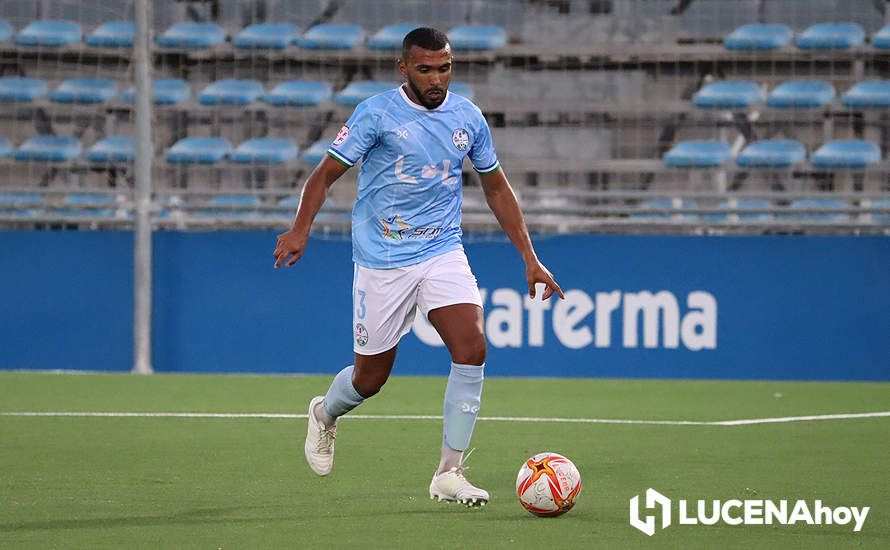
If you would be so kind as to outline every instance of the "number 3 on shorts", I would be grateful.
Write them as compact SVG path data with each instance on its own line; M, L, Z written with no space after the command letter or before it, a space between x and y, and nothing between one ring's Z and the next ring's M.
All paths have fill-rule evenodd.
M358 298L358 306L356 309L356 317L360 320L365 318L366 314L366 309L365 302L366 292L362 290L356 290Z

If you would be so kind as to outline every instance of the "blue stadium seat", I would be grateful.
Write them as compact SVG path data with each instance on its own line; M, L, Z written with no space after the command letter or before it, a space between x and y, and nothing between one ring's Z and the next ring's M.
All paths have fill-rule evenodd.
M698 219L698 215L691 213L673 213L668 211L679 209L691 209L697 207L697 203L691 199L669 198L656 198L652 199L648 199L641 203L638 211L629 216L633 219L647 221L666 221L670 220L683 221L694 221ZM647 212L647 210L666 210L669 212Z
M47 84L43 79L35 78L12 76L0 78L0 102L31 102L44 96L48 93L48 88Z
M43 195L33 193L28 193L14 192L12 193L0 193L0 213L5 215L22 216L33 216L39 214L44 201Z
M32 22L17 34L15 40L17 44L29 46L50 46L55 47L69 45L81 41L82 35L81 27L77 22L67 21L45 20Z
M280 164L285 163L296 158L298 153L297 145L292 140L284 138L273 138L266 137L250 139L240 144L231 155L230 160L235 163L250 164Z
M773 213L757 211L768 209L772 206L768 201L761 199L752 199L742 198L740 199L730 199L719 203L716 207L722 210L738 210L738 212L721 214L711 214L709 218L713 221L729 221L758 222L771 222L774 218ZM751 212L745 212L745 210L751 210Z
M69 103L92 104L103 103L115 97L118 92L117 85L113 80L102 78L74 78L63 81L49 97L52 101L62 103Z
M767 105L774 108L815 108L825 106L832 102L836 94L834 87L828 82L820 80L798 80L781 83L767 96Z
M198 97L200 103L207 105L246 105L252 103L261 97L264 93L264 89L262 83L256 80L248 80L227 79L214 82L210 84L201 91Z
M732 157L730 146L726 143L720 141L700 140L679 142L665 154L664 161L667 166L675 167L696 168L719 167Z
M64 197L63 204L71 208L58 209L57 213L64 215L75 216L96 216L111 217L115 216L117 208L116 200L113 196L96 194L69 194Z
M325 23L313 27L306 31L302 37L297 40L300 47L308 49L331 49L338 50L351 49L363 42L365 38L365 32L359 25L347 24Z
M180 103L186 101L190 98L190 88L188 83L181 79L171 78L173 79L155 79L152 84L153 90L153 103L157 105L171 105ZM131 87L122 94L125 102L132 103L135 101L135 89Z
M873 80L855 83L842 97L842 102L844 106L851 108L886 108L890 107L890 80Z
M810 199L799 199L792 202L790 206L792 210L797 212L784 213L779 216L784 219L793 219L809 221L826 222L845 222L849 220L849 214L841 212L821 212L813 210L846 209L847 207L846 203L840 199L824 198L812 198Z
M748 144L739 154L736 161L739 166L745 167L784 168L802 162L806 159L806 149L800 142L792 140L762 140Z
M110 136L102 139L88 149L85 155L90 162L99 163L123 163L134 162L136 157L136 142L131 136Z
M368 48L376 50L396 50L401 49L404 38L410 31L424 25L412 23L400 23L385 26L372 35L368 40Z
M74 159L81 155L81 143L77 138L68 136L40 135L31 138L26 141L13 153L13 157L18 161L62 162Z
M474 99L475 95L473 88L469 84L462 82L451 82L449 85L449 91L457 94L471 101Z
M223 43L226 38L225 30L216 23L178 23L173 25L156 38L157 44L163 47L196 49L201 48L208 48Z
M251 195L220 195L212 198L209 202L211 206L223 208L205 209L197 209L196 214L201 217L250 217L258 215L257 207L261 205L259 198Z
M859 169L880 161L881 155L880 149L877 144L862 140L833 140L824 144L811 155L811 161L812 165L819 168L836 169L852 168Z
M847 49L863 44L865 37L865 30L859 25L852 22L829 22L812 25L796 38L796 46L801 49Z
M879 200L873 201L867 206L888 210L885 212L876 212L871 214L871 220L877 223L890 224L890 199L881 199Z
M302 161L312 165L317 165L326 155L326 153L334 138L322 138L315 142L309 147L303 150L299 155L299 156Z
M279 83L270 91L261 97L264 102L277 106L313 106L332 99L333 90L330 83L319 81L289 81Z
M881 28L878 32L873 35L871 40L872 44L875 48L884 49L890 49L890 23Z
M693 96L693 102L695 106L702 108L731 109L739 109L748 108L764 99L763 92L756 82L746 81L718 81L707 84Z
M228 157L232 149L231 143L224 138L212 137L189 137L178 140L171 148L166 150L165 155L167 162L174 164L214 164Z
M135 37L135 23L131 21L115 21L104 23L98 27L86 37L85 42L88 46L95 47L114 47L129 48L133 46Z
M4 20L0 20L0 43L7 42L11 41L13 37L14 33L14 29L9 22Z
M507 35L504 29L498 26L480 25L462 25L450 29L447 34L452 47L456 50L489 50L504 47L507 42Z
M724 45L727 49L736 50L772 50L787 46L791 41L793 34L790 28L781 24L749 24L740 26L724 38Z
M300 198L299 196L290 196L279 200L277 203L278 206L282 206L291 207L295 208L299 206Z
M14 151L14 147L10 139L4 136L0 136L0 159L11 155Z
M283 49L296 42L299 37L299 29L293 25L286 23L257 23L244 28L232 38L232 43L236 48L249 49Z
M335 95L335 102L343 105L354 106L367 99L373 96L398 87L398 84L388 81L356 81L350 83L342 90Z

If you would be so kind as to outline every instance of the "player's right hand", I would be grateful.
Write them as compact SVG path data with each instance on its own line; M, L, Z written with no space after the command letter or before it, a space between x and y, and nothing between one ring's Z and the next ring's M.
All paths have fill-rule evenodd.
M274 254L276 260L274 266L277 270L284 262L285 267L290 267L294 265L303 254L308 240L308 236L292 229L277 236L277 242Z

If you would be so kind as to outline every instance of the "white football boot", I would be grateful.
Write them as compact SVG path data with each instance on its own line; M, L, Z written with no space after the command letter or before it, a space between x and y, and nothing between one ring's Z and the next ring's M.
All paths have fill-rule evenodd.
M333 466L334 446L337 425L336 420L333 426L326 428L315 413L316 406L324 400L324 396L317 396L310 401L308 413L308 430L304 448L306 459L313 472L320 476L324 476L329 474Z
M473 486L464 476L464 472L467 468L462 464L471 453L467 453L459 466L451 468L447 471L433 476L429 489L431 499L442 501L458 502L469 507L484 506L490 499L489 493L483 489Z

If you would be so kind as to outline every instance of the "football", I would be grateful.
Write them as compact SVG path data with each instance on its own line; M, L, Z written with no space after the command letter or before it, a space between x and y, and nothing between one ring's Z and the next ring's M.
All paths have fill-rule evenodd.
M544 452L532 456L523 463L518 473L516 485L516 492L522 506L534 515L545 517L551 517L563 514L573 507L581 489L581 477L579 471L569 459L559 454L551 452Z

